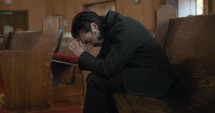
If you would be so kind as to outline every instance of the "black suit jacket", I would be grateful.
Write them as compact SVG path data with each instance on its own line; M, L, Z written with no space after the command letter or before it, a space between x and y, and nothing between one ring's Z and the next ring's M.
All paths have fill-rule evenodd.
M79 58L79 68L83 70L90 70L95 73L108 78L120 74L122 78L124 88L128 93L138 95L142 95L156 97L160 97L166 95L170 87L172 81L172 77L168 73L169 67L169 63L167 58L160 46L155 42L151 34L147 31L145 27L135 20L129 17L124 16L116 12L109 11L106 17L106 23L105 25L106 35L98 57L95 57L86 52L82 53Z

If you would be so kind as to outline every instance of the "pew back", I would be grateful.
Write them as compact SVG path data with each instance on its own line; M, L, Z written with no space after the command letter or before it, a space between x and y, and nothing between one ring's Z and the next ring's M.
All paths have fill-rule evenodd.
M0 53L0 66L1 74L3 78L5 99L4 108L14 112L23 113L28 111L32 111L45 110L50 109L51 105L50 100L50 86L51 88L50 71L51 59L53 55L57 40L58 22L55 18L51 17L47 17L43 23L43 32L18 32L14 34L14 36L11 40L12 42L9 47L13 49L9 49L1 50ZM30 42L23 43L20 39L27 39L25 40ZM33 45L27 45L26 48L21 44L26 44L28 43ZM19 38L17 41L14 37ZM29 40L28 38L33 38Z
M202 16L199 16L182 18L172 19L171 18L167 38L164 47L165 50L174 70L176 71L175 82L172 93L174 97L175 97L182 101L192 111L196 113L210 113L215 112L214 105L215 107L215 43L215 15L206 15Z
M42 32L40 31L18 31L14 32L11 32L9 36L8 42L9 42L6 48L7 49L14 50L18 50L31 49L36 46L36 43L37 45L40 40L41 42L42 36Z

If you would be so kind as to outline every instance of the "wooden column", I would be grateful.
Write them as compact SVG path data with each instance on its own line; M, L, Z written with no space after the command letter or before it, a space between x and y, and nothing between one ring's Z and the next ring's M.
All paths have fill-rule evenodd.
M168 4L167 4L160 6L156 11L156 24L155 35L155 39L161 47L163 47L165 43L168 30L169 20L171 18L176 18L176 9L170 5Z

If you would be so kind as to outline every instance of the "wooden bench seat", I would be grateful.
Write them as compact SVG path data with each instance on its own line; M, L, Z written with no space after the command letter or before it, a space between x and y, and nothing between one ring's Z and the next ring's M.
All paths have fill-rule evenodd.
M148 97L140 96L129 95L124 93L114 93L114 99L120 113L215 113L215 49L215 15L202 15L198 16L179 18L173 18L169 20L168 29L166 35L161 43L169 59L175 74L174 77L174 83L172 89L167 97L163 98L152 98Z
M188 106L186 106L179 100L173 97L163 98L156 98L139 96L124 94L126 93L122 93L118 92L120 93L116 93L115 92L114 97L116 101L116 104L120 112L121 113L193 113L189 110Z

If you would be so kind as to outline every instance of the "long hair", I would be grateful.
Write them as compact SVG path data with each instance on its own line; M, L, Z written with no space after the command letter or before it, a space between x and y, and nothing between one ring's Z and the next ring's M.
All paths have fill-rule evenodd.
M90 31L91 31L90 23L95 22L99 28L99 29L102 35L104 30L103 29L104 22L105 20L103 16L100 16L95 13L96 12L90 11L84 11L82 12L81 12L77 14L76 15L73 20L72 23L71 32L73 37L76 38L79 36L79 32L82 31L86 33Z

